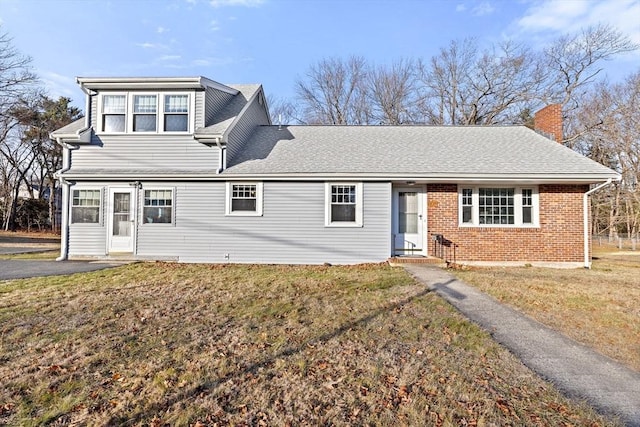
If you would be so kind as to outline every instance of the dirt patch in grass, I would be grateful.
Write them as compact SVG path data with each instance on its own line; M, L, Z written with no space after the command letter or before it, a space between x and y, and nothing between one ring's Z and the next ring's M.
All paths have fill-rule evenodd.
M440 298L412 280L403 270L381 265L341 267L236 266L145 263L80 275L11 281L0 285L0 424L38 425L47 423L63 425L365 425L613 425L586 406L563 398L554 388L537 377L477 327L464 319Z
M620 254L613 250L602 249L595 252L592 269L561 270L538 268L480 268L454 272L458 277L505 303L521 310L539 321L596 350L625 364L636 371L640 371L640 254L626 253Z

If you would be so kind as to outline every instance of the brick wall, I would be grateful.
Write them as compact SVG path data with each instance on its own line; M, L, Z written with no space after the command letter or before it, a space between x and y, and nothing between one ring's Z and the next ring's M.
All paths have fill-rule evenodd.
M539 131L552 138L557 142L561 142L563 138L562 104L552 104L543 108L534 114L534 128Z
M430 235L437 232L456 245L456 259L463 261L531 261L560 262L583 262L583 214L582 205L583 195L589 187L583 185L539 185L539 209L540 228L458 227L458 186L454 184L430 184L427 189L427 200L428 230ZM428 245L433 245L430 238Z

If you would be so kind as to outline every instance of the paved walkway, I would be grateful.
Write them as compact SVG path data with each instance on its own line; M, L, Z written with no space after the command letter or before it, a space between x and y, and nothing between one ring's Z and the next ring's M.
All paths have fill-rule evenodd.
M627 368L607 357L603 356L584 346L508 307L501 304L491 297L466 284L440 268L428 265L406 264L404 268L418 280L424 283L447 300L463 314L491 333L494 339L514 353L528 367L553 384L566 395L573 398L583 399L603 414L617 415L629 426L640 427L640 374Z

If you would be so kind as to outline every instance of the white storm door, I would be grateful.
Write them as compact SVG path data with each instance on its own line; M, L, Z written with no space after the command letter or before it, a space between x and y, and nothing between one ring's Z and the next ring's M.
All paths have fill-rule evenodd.
M418 187L412 188L398 188L394 189L394 219L393 217L394 253L397 255L424 255L424 227L425 223L424 212L424 192Z
M134 202L134 190L129 188L110 188L109 195L108 234L108 246L109 252L133 252L134 242L135 209Z

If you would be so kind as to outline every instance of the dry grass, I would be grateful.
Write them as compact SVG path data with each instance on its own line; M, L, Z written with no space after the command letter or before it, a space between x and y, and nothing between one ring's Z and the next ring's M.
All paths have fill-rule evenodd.
M0 255L0 260L49 260L54 261L60 254L60 250L54 250L52 251L46 251L30 252L14 254L4 254Z
M465 320L441 299L413 281L403 270L380 265L346 267L228 266L145 263L74 276L19 280L0 283L0 423L26 425L474 425L613 425L584 405L564 399L552 386L537 377L474 325Z
M635 370L640 372L640 253L616 253L616 249L596 248L592 269L559 270L538 268L485 268L454 272L457 276L501 301L519 309L541 322L625 364Z

